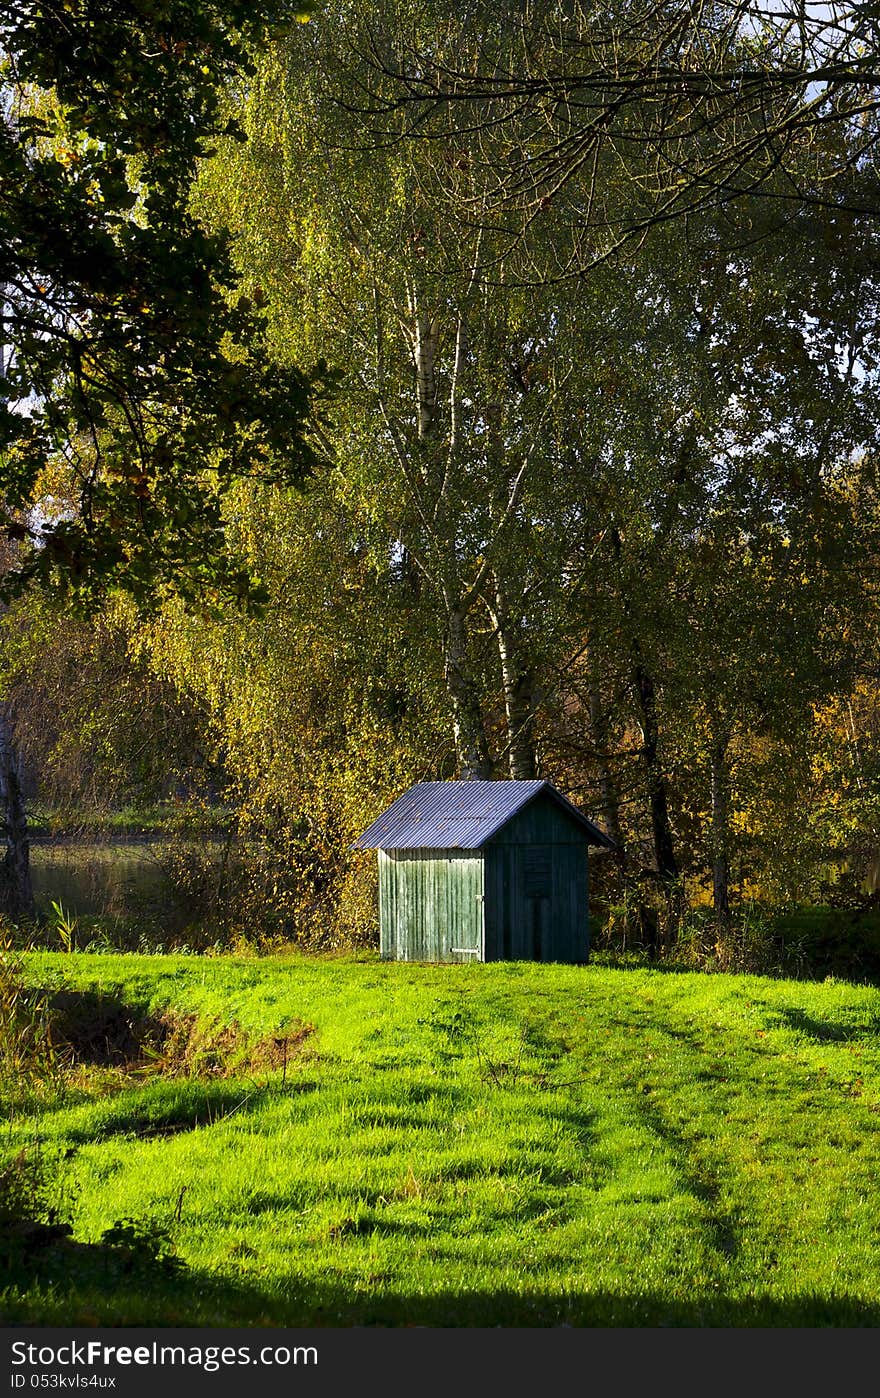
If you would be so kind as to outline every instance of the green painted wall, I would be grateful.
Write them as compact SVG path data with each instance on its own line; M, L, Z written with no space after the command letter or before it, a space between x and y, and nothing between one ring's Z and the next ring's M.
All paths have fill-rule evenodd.
M513 817L507 823L492 839L491 845L568 844L586 847L584 831L551 797L541 795Z
M384 958L398 960L463 962L483 959L483 857L479 851L415 849L403 851L379 851L379 893L381 954Z
M586 962L589 948L588 891L588 850L583 831L550 797L541 796L520 812L485 846L485 960L519 959L566 962Z

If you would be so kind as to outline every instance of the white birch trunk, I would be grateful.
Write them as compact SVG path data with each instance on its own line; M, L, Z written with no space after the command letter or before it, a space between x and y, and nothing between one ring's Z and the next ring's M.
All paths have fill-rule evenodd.
M534 703L533 678L530 667L523 656L516 625L511 619L508 602L501 585L496 578L494 606L489 609L495 631L501 669L508 739L507 752L510 780L534 780L537 768L534 737Z
M460 606L454 605L448 608L446 639L445 676L447 690L452 705L454 734L460 780L490 779L492 775L492 763L489 753L479 695L471 676L467 644L466 615Z

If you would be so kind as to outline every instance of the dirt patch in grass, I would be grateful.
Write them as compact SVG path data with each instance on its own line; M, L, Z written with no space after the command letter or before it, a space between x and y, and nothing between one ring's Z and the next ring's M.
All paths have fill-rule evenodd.
M166 1076L213 1078L231 1077L259 1070L284 1070L314 1032L314 1025L295 1019L278 1033L253 1040L236 1020L228 1023L170 1011L155 1014L135 1008L116 997L93 991L60 990L49 997L49 1031L55 1051L72 1066L110 1068L141 1074L153 1072Z
M314 1026L299 1020L293 1022L281 1033L252 1041L235 1020L225 1025L215 1020L200 1020L194 1015L175 1015L166 1013L159 1020L163 1036L157 1059L163 1073L180 1076L223 1077L259 1070L282 1070L297 1054L314 1031Z

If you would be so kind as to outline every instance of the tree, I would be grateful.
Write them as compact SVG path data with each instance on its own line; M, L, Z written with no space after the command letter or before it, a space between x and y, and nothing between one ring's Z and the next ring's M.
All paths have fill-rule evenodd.
M90 617L77 617L47 596L32 595L10 606L2 620L2 686L26 776L41 805L63 813L66 823L87 811L100 816L125 805L145 806L183 797L203 798L222 785L222 769L209 749L205 708L194 696L183 695L168 677L157 672L139 641L141 621L132 603L124 599L111 601Z
M570 384L569 450L582 458L583 505L567 515L556 571L570 586L558 605L566 617L551 665L557 697L542 728L545 751L605 812L669 886L684 871L692 880L705 856L715 867L715 895L721 923L726 921L732 831L739 813L730 797L731 762L745 775L748 732L774 735L782 762L785 736L809 729L811 708L853 683L853 649L839 638L866 604L864 583L856 576L863 547L840 491L851 476L853 454L877 442L877 230L828 212L811 223L812 239L802 240L800 223L759 251L744 245L731 210L720 227L717 218L667 230L628 263L629 290L605 277L609 357L581 355L582 367ZM592 413L601 418L601 445L577 429ZM840 256L843 224L849 256Z
M354 152L350 123L335 101L340 77L336 47L346 19L340 11L264 60L242 118L252 138L244 151L206 170L202 199L237 230L237 254L253 285L285 283L286 297L273 296L273 336L280 353L294 358L331 353L344 369L334 408L322 429L325 442L371 529L381 528L389 554L400 552L422 580L424 606L435 607L443 640L442 666L461 776L488 777L497 757L518 777L535 772L528 655L523 651L524 593L530 582L530 540L554 454L561 389L568 369L557 353L559 298L532 292L526 297L491 283L479 271L487 235L469 238L437 194L434 170L414 150ZM485 632L488 619L498 658L505 737L493 745L485 699Z
M179 603L170 605L143 630L143 645L158 673L171 678L209 714L208 732L222 755L227 776L223 799L232 807L239 840L237 883L226 908L227 922L251 935L273 933L327 947L367 938L375 926L375 864L349 847L384 803L452 757L443 715L443 678L429 661L441 644L404 559L389 557L384 540L344 494L336 471L317 470L302 491L242 482L234 490L236 543L264 578L270 598L257 618L232 609L207 622L186 615Z
M402 129L416 141L468 147L486 177L480 200L469 208L472 222L488 212L504 216L512 245L528 236L536 220L551 216L579 232L557 274L574 276L642 238L650 228L759 196L798 207L832 207L872 215L876 209L876 181L871 169L880 131L880 31L875 7L868 3L760 5L753 0L666 0L611 6L535 4L446 12L427 41L388 22L401 8L392 0L383 15L351 22L352 80L348 104L364 118L370 140L399 138ZM372 55L373 79L358 81L357 55L367 49ZM606 180L609 168L625 176L622 182Z
M128 0L110 7L88 0L58 6L26 0L6 5L0 23L3 99L0 121L0 343L4 344L0 412L0 480L4 529L20 550L2 585L5 597L20 593L32 580L86 600L123 586L144 606L169 587L205 605L213 595L249 596L255 583L227 550L220 502L231 481L244 476L298 481L315 460L305 436L311 388L303 373L271 363L266 354L260 307L240 294L223 236L205 233L190 213L189 198L194 172L220 133L233 130L221 114L220 91L248 68L247 50L296 13L284 2L220 4L210 0Z

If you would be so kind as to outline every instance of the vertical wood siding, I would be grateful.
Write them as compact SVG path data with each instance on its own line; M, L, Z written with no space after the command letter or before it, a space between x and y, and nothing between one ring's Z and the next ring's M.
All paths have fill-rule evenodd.
M485 853L485 960L518 959L569 962L587 961L589 942L588 913L588 870L586 845L487 846ZM549 865L549 884L545 897L539 895L530 879L529 851L540 847Z
M480 851L413 849L404 851L379 851L380 944L382 957L395 960L463 962L483 959L483 857Z
M508 821L492 838L491 845L542 845L568 844L585 845L585 833L550 796L540 795Z
M567 962L586 962L589 948L588 903L588 849L581 829L549 798L539 798L515 816L485 847L485 960L519 959Z

